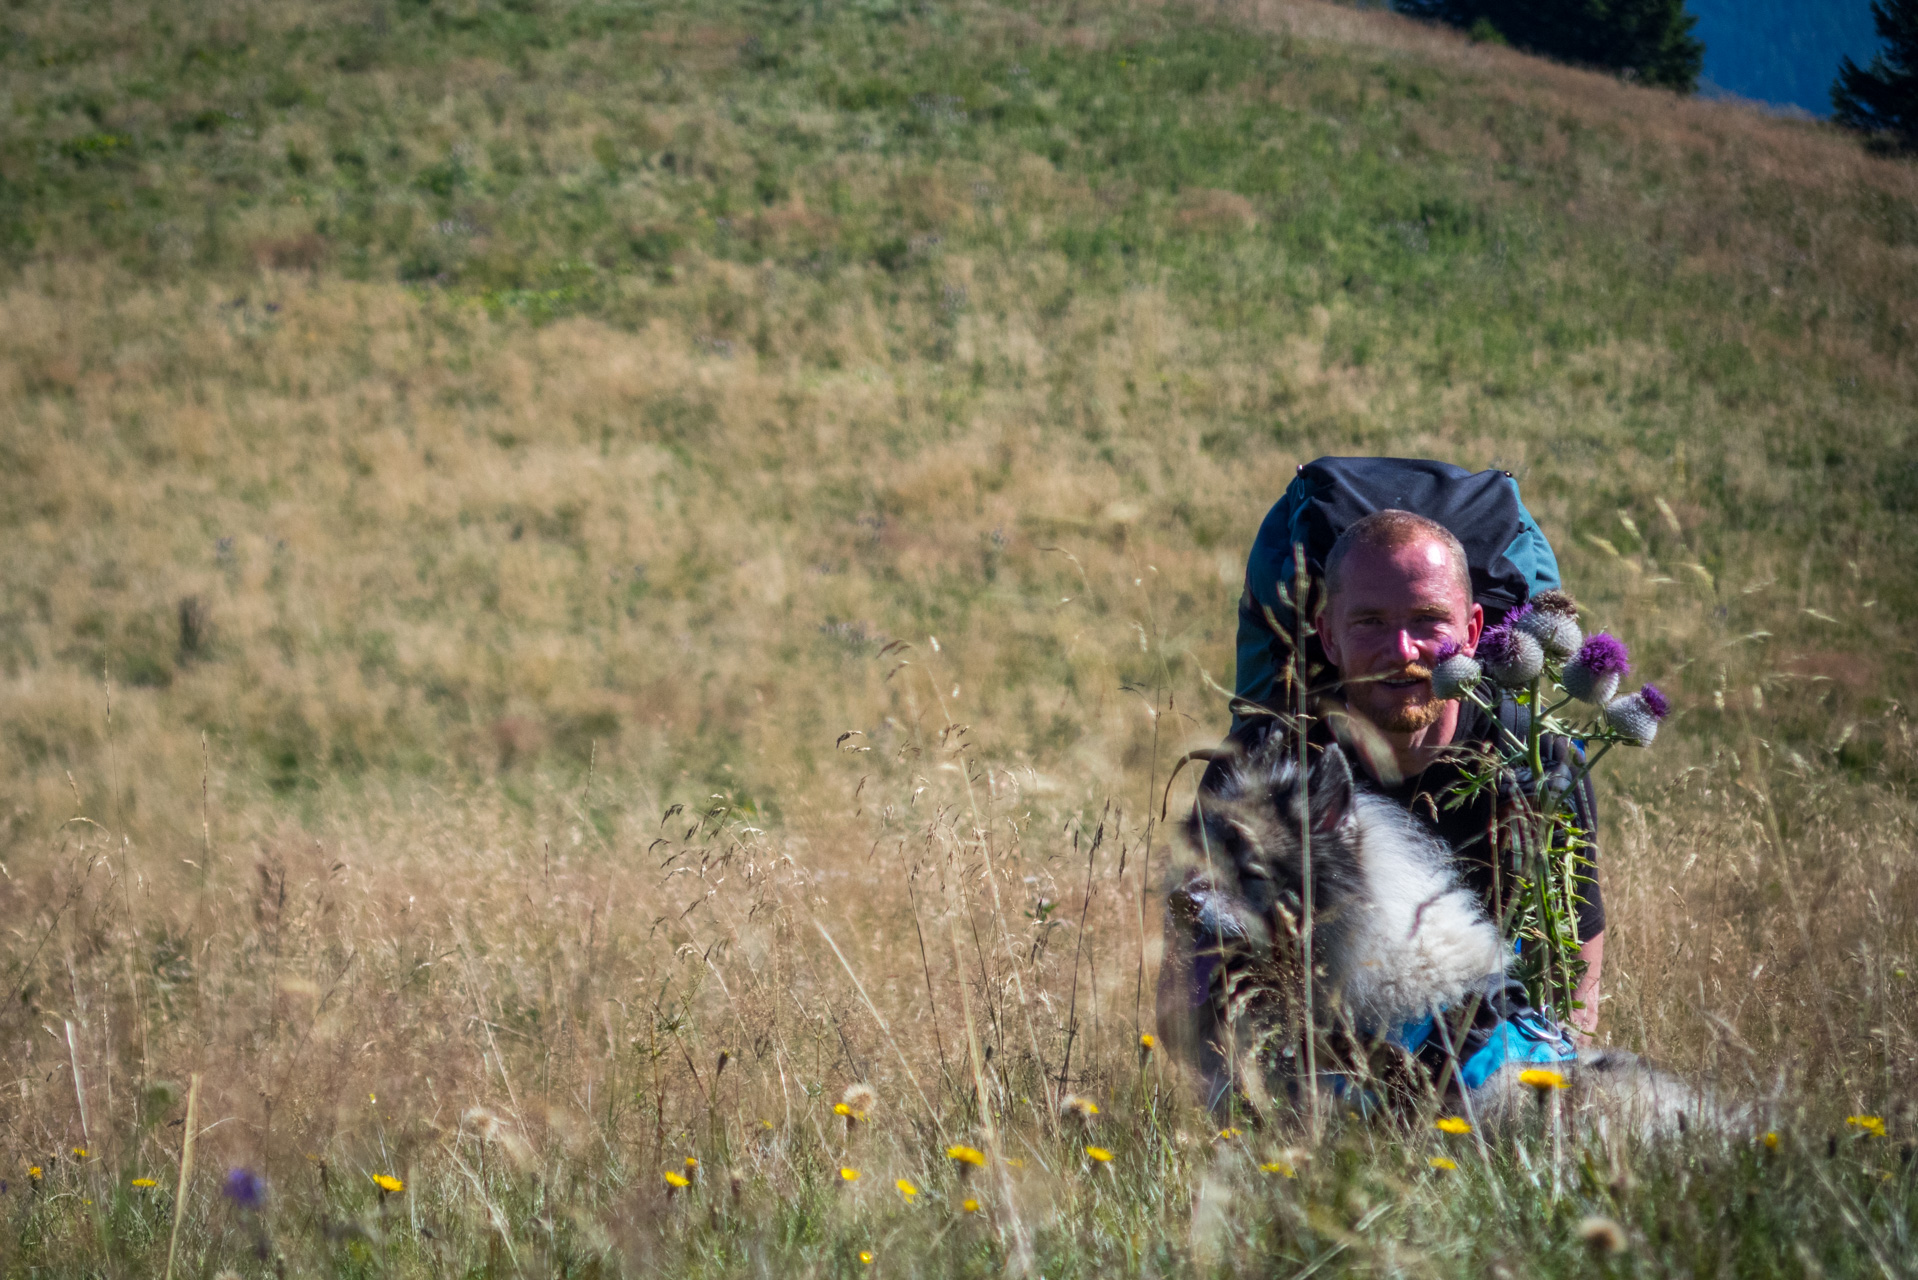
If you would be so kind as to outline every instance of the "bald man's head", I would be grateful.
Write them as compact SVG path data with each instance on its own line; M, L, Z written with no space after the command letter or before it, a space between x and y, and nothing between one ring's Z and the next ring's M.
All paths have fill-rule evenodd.
M1398 509L1383 509L1355 521L1343 531L1328 554L1325 565L1325 589L1328 602L1340 592L1347 563L1354 552L1395 553L1420 543L1432 543L1441 550L1452 569L1464 604L1469 606L1473 597L1468 559L1461 543L1449 530L1431 519Z

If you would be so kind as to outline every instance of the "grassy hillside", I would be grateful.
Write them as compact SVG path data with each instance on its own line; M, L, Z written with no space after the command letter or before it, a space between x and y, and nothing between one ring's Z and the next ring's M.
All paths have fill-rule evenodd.
M0 893L7 915L1 1254L8 1269L149 1276L164 1263L189 1078L201 1074L199 1172L181 1231L179 1273L476 1274L798 1271L994 1271L1034 1250L1047 1275L1211 1268L1541 1274L1589 1269L1574 1229L1588 1213L1623 1221L1637 1271L1898 1274L1914 1201L1913 874L1918 496L1918 176L1829 131L1577 73L1386 16L1306 2L1199 6L575 3L78 3L0 13L0 523ZM1296 465L1324 453L1425 455L1516 472L1592 622L1620 631L1681 708L1655 752L1607 763L1603 877L1612 920L1606 1035L1770 1100L1780 1146L1573 1144L1558 1195L1537 1141L1434 1170L1438 1134L1353 1124L1303 1162L1280 1129L1219 1143L1136 1037L1149 1028L1157 888L1173 850L1154 820L1172 762L1222 732L1242 555ZM1112 1164L1091 1165L1048 1109L1065 1088L1099 1097ZM261 1214L220 1201L227 1166L263 1169L275 1191ZM966 1181L938 1151L963 1140L1024 1162ZM853 1080L880 1089L870 1125L831 1112ZM701 1159L696 1185L669 1197L660 1174Z

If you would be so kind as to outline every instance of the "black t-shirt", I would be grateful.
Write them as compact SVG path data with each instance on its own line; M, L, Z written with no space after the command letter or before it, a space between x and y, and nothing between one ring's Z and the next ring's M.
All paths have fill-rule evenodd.
M1373 790L1400 803L1453 851L1457 870L1497 920L1512 886L1509 873L1501 874L1496 864L1496 796L1488 790L1461 802L1453 791L1464 775L1458 761L1442 759L1392 789L1369 783ZM1582 874L1591 878L1582 885L1577 917L1579 940L1587 941L1605 929L1605 915L1596 869L1598 821L1595 796L1589 774L1573 789L1570 798L1575 824L1587 833ZM1452 746L1466 748L1493 740L1499 728L1483 710L1469 702L1462 702ZM1570 739L1548 735L1542 742L1547 768L1560 762L1578 769L1583 757ZM1232 740L1248 751L1254 750L1278 722L1262 715L1247 720ZM1507 727L1524 734L1525 712L1508 703L1500 710Z

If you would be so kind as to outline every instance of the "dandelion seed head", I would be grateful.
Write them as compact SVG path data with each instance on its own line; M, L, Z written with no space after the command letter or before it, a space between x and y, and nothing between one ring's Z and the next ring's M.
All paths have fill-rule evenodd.
M471 1129L482 1142L490 1142L497 1136L501 1123L497 1114L485 1107L476 1105L467 1109L462 1115L461 1120L462 1125Z
M1062 1117L1087 1122L1100 1114L1100 1109L1094 1099L1078 1094L1068 1094L1060 1100L1060 1112Z
M863 1120L866 1113L870 1112L877 1103L877 1093L870 1085L863 1082L856 1082L848 1087L842 1095L841 1104L850 1108L856 1119Z

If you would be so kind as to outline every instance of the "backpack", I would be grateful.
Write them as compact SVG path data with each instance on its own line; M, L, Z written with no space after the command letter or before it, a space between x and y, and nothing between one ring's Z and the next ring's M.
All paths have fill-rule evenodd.
M1496 468L1474 473L1450 464L1431 460L1324 457L1304 465L1262 523L1249 555L1239 613L1235 690L1238 700L1264 704L1271 696L1291 653L1288 642L1271 628L1266 609L1288 634L1295 624L1290 607L1280 601L1280 583L1289 591L1295 573L1294 544L1303 545L1309 575L1318 580L1334 542L1347 526L1366 515L1390 507L1433 519L1456 536L1466 552L1474 594L1491 625L1538 592L1560 587L1559 565L1548 541L1521 499L1515 478ZM1308 660L1322 665L1326 659L1314 639ZM1243 726L1243 718L1235 714L1234 731Z

